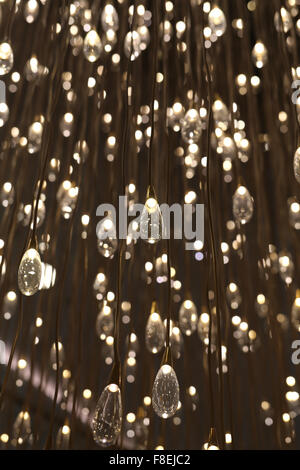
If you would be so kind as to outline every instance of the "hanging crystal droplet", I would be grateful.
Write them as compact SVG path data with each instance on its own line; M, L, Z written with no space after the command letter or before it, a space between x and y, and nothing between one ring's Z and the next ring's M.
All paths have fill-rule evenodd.
M116 230L114 222L110 216L108 216L101 221L97 226L97 236L98 240L97 241L98 251L106 258L113 258L115 252L118 246L118 242L116 236Z
M9 43L5 42L4 42L0 44L0 76L5 75L10 72L13 66L13 62L14 58L12 49Z
M146 201L144 208L141 215L140 222L140 232L141 238L150 244L154 244L158 242L162 237L163 224L162 219L162 215L157 201L154 197L149 197Z
M202 132L202 128L200 116L196 109L191 109L187 111L187 112L181 122L181 134L184 141L190 144L196 143L198 142Z
M263 68L266 63L267 63L268 57L268 52L265 46L261 41L257 41L252 51L252 59L254 63L257 68Z
M99 338L103 340L108 336L112 335L114 327L114 320L111 307L107 305L107 301L104 301L103 307L102 308L97 317L96 322L96 331Z
M300 182L300 146L296 151L294 157L294 172L295 178L299 184Z
M165 338L165 328L158 312L152 311L147 321L145 338L146 346L149 352L156 354L161 351L164 344Z
M88 32L84 40L83 48L83 52L85 57L88 61L92 63L98 60L102 51L102 43L100 38L97 32L93 29L92 30Z
M43 127L42 123L38 121L36 121L29 127L28 134L28 153L33 154L40 150L41 145L42 141Z
M300 292L298 289L296 296L292 309L291 314L291 320L294 326L297 330L298 331L300 331Z
M125 37L124 44L124 53L128 59L130 55L130 60L133 61L140 55L141 51L141 39L139 34L136 30L131 33L129 31Z
M6 103L2 102L1 104L0 102L0 127L4 127L3 126L6 122L9 116L9 109Z
M253 204L253 200L247 188L243 186L239 186L235 193L233 197L233 214L236 220L240 222L241 224L245 224L250 221L253 215L254 206Z
M230 117L228 109L226 105L219 99L215 100L212 107L213 115L216 126L220 128L221 130L225 132L228 128L229 127Z
M119 387L115 384L109 384L103 391L99 399L92 422L93 438L97 444L106 447L115 444L121 430L122 418L122 410L121 393Z
M15 444L16 445L24 446L24 444L29 444L32 442L31 423L31 419L29 414L28 411L20 411L17 416L13 426L12 436Z
M169 365L165 363L159 370L156 376L153 387L152 396L152 401L154 410L157 415L165 419L172 417L176 412L178 407L179 399L179 386L176 374L173 368Z
M103 9L101 16L101 23L102 27L105 32L111 29L114 31L117 31L119 27L119 21L118 14L115 8L112 4L107 4Z
M18 273L18 285L20 290L24 295L29 296L34 295L38 291L41 280L42 268L41 259L38 251L33 248L29 248L25 253L22 258L19 268Z
M208 22L209 26L212 31L216 36L220 37L225 33L227 25L226 18L222 10L218 7L214 7L210 12L208 16Z
M182 332L184 334L187 336L191 336L191 335L197 328L198 317L197 310L195 305L192 301L188 300L185 300L182 304L179 311L179 325Z
M290 14L286 9L282 7L280 10L280 13L276 12L274 16L274 21L275 27L278 32L282 32L282 29L286 34L293 26L293 22L292 18ZM281 18L280 20L280 16L281 14Z

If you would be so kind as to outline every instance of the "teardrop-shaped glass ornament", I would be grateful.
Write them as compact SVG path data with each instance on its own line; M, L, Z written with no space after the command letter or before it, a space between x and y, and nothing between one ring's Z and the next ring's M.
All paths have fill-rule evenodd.
M300 183L300 146L296 151L294 156L294 160L293 164L294 172L295 177L298 183Z
M247 188L243 186L239 186L235 193L233 197L233 214L236 220L240 222L241 224L245 224L250 221L253 215L254 207L253 200Z
M17 416L13 426L13 430L12 435L14 442L15 445L22 445L30 443L32 441L31 424L31 420L30 415L28 411L20 411Z
M233 310L237 310L240 306L242 301L242 299L239 287L233 282L232 282L227 286L226 291L226 295L227 301L229 305Z
M153 387L152 394L152 400L153 408L156 414L160 417L166 419L172 417L176 412L178 407L179 399L179 386L176 374L173 368L168 364L164 364L159 370L156 376Z
M39 11L39 3L36 1L38 0L28 0L24 8L24 12L23 10L25 21L30 24L34 22L36 19L38 15Z
M199 113L196 109L189 109L186 113L184 117L181 122L181 134L184 141L190 144L196 143L198 142L202 132L202 125Z
M112 28L113 31L117 31L119 27L119 21L118 14L115 8L112 4L108 3L103 9L101 16L101 23L102 27L105 32Z
M118 246L118 242L116 236L116 228L114 223L110 215L98 222L97 229L97 238L98 238L97 242L98 250L105 258L113 258L115 252Z
M165 338L165 328L160 315L156 311L156 304L157 303L153 302L150 315L147 322L146 329L145 338L146 346L149 352L156 354L161 351L164 344Z
M268 52L265 46L261 41L257 41L252 51L252 59L254 63L257 68L263 68L266 63L267 63L268 57Z
M163 224L161 211L156 197L152 194L149 188L146 201L140 218L140 235L143 240L150 244L154 244L158 242L162 237Z
M93 29L87 33L87 34L84 40L83 48L83 52L85 57L88 61L92 63L98 60L102 51L103 48L101 40L97 32Z
M222 131L226 131L228 129L229 125L230 117L228 109L226 105L219 99L215 100L212 107L214 120L217 127L219 127Z
M139 34L136 30L131 33L130 31L126 34L124 42L124 51L127 58L130 56L130 60L133 61L140 55L141 51L141 39Z
M10 72L11 68L12 70L14 58L12 49L9 43L5 42L4 42L0 44L0 76L5 75Z
M114 445L121 431L122 417L122 408L121 393L118 385L111 383L103 391L98 401L92 423L93 437L96 443L104 447Z
M281 8L280 9L280 13L276 12L274 16L274 21L275 27L278 32L282 32L282 30L286 33L291 29L293 25L293 21L291 16L289 12L283 7ZM280 17L281 14L281 19Z
M300 331L300 290L297 290L296 297L292 308L291 315L291 320L294 326L297 330L298 331Z
M212 8L208 16L208 20L209 26L212 31L215 35L219 37L223 35L225 33L227 25L226 18L223 12L220 8L216 6L216 7Z
M182 332L184 334L187 336L191 336L191 335L197 328L198 316L196 307L194 303L195 302L193 302L189 300L185 300L182 304L179 311L179 325Z
M37 250L33 248L29 248L24 254L20 263L18 274L18 285L20 290L24 295L29 296L34 295L38 291L41 280L42 270L41 258Z
M33 154L40 150L41 145L42 141L43 129L43 125L40 121L36 121L29 127L28 134L28 153Z
M206 448L205 446L205 450L220 450L219 445L217 439L215 428L211 428L210 431L208 442Z
M96 330L98 337L102 340L106 339L106 337L112 335L114 327L114 320L112 311L111 307L107 304L107 301L104 301L103 306L97 317L96 322Z
M279 259L278 257L279 265L279 273L281 278L285 283L289 285L293 282L294 270L295 267L294 264L291 254L286 251L283 251L279 253Z
M200 339L205 346L209 346L209 334L210 320L210 316L208 313L204 312L199 316L199 319L197 329L198 335ZM210 347L211 351L215 351L216 349L217 330L216 321L216 315L212 309L211 315L212 313L212 321L211 340Z
M8 120L9 114L9 109L6 103L2 102L1 104L0 102L0 127L4 127L3 126L6 122Z
M57 433L56 440L56 448L60 450L68 450L71 430L68 424L64 424L66 425L61 426L58 431Z
M297 200L294 199L289 202L289 218L291 226L297 230L300 230L300 205L297 201ZM1 200L1 196L0 198Z

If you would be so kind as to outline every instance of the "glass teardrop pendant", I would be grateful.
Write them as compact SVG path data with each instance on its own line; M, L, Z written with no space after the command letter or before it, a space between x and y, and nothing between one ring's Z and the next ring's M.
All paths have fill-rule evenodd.
M106 258L112 259L118 247L118 243L116 235L116 228L111 216L109 215L98 223L97 228L97 245L99 253L103 255Z
M300 146L296 151L294 157L294 164L293 166L295 178L298 183L300 183Z
M156 310L156 302L152 303L151 313L147 321L145 338L146 346L149 352L153 354L156 354L160 352L164 344L165 336L165 328L160 315Z
M193 302L189 300L185 300L182 304L179 311L179 325L182 332L184 334L187 336L191 336L194 331L196 331L197 327L198 317L197 310L195 305L194 302Z
M24 254L20 263L18 274L18 285L20 290L24 295L29 296L34 295L38 290L40 285L42 272L42 265L40 256L37 250L33 248L29 248Z
M112 335L114 327L114 320L111 307L107 304L107 300L106 302L105 300L102 308L97 317L96 322L96 330L98 337L102 340L106 339L106 337Z
M240 222L241 224L245 224L250 221L253 215L254 206L253 204L253 200L247 188L243 186L239 186L235 193L233 197L233 214L236 220Z
M100 446L107 447L115 444L120 433L122 421L122 407L121 394L119 386L113 383L105 387L98 401L92 423L92 428L94 441Z
M9 43L5 42L4 42L0 44L0 76L5 75L10 72L11 68L12 70L14 58L12 49Z
M298 332L299 330L300 332L300 290L297 290L296 297L292 308L291 315L291 319L292 323Z
M92 63L98 60L102 51L102 43L100 38L97 32L93 29L92 30L88 32L84 40L83 50L85 57L88 61Z
M220 8L216 6L216 7L212 8L208 16L208 20L209 26L212 31L216 36L220 37L225 33L227 25L226 18L223 12Z
M202 125L199 113L196 109L189 109L182 120L181 125L181 134L184 141L189 144L197 143L199 140L202 133Z
M163 224L161 211L157 200L154 191L155 190L148 189L147 198L141 215L140 222L140 232L141 238L145 241L150 244L154 244L158 242L162 237Z
M154 410L157 415L165 419L172 417L176 412L178 407L179 399L179 386L176 374L173 368L168 364L164 364L159 370L156 376L153 387L152 396L152 401Z

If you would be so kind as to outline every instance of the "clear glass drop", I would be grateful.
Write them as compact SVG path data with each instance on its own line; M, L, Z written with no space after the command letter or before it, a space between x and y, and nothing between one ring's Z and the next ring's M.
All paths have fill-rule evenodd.
M9 182L5 182L3 185L1 190L0 191L0 203L1 203L3 207L7 207L13 203L14 202L15 192L15 191L11 183Z
M89 148L87 143L84 139L83 141L79 141L76 143L73 155L73 158L78 164L83 163L86 161L89 155Z
M5 42L4 42L0 44L0 76L7 75L5 74L9 73L13 66L13 64L14 58L12 49L9 43Z
M218 140L218 142L217 153L221 155L224 160L234 160L236 157L236 148L235 143L231 136L227 134L222 134Z
M65 219L69 219L71 216L75 208L79 192L79 188L72 182L68 180L64 180L61 184L58 190L57 195L57 200L59 204L62 215Z
M116 236L116 228L111 216L107 216L98 223L97 228L97 245L99 253L103 255L106 258L113 258L118 246L118 242Z
M248 223L251 219L253 215L254 209L254 205L253 200L247 188L243 186L239 186L235 193L233 197L233 214L236 220L243 224Z
M225 33L227 25L226 18L222 10L218 7L214 7L210 12L208 16L208 20L209 26L214 34L215 34L219 37L223 35Z
M40 64L36 56L34 55L26 62L24 70L25 76L28 81L32 81L40 78L47 75L49 71L48 68Z
M24 8L24 15L26 22L30 24L34 22L38 15L39 11L39 5L37 1L38 0L28 0Z
M137 27L137 31L140 37L141 43L140 45L141 51L145 50L148 46L150 42L150 36L149 29L144 25Z
M131 32L128 32L125 37L124 44L124 51L127 58L130 56L130 60L133 61L140 55L141 51L141 39L139 33L136 31Z
M36 121L29 127L28 134L28 153L33 154L40 150L41 145L42 141L43 127L42 123L38 121Z
M209 335L210 317L208 313L204 312L199 316L199 319L197 329L198 335L200 339L205 346L209 346ZM217 330L216 321L216 314L212 312L212 320L211 343L211 351L215 351L216 349Z
M176 374L173 368L169 365L165 363L159 370L156 376L153 387L152 396L152 400L153 408L156 414L160 417L166 419L172 417L176 412L178 407L179 399L179 386Z
M15 445L22 445L30 443L32 441L31 424L31 420L30 415L28 411L20 411L17 416L13 426L13 433L12 431L13 442L11 442Z
M171 108L168 108L167 111L168 126L172 128L175 132L179 132L181 129L181 122L183 121L185 114L185 109L182 104L178 101L176 101Z
M140 232L141 238L145 241L150 244L154 244L158 242L162 237L163 224L162 219L162 215L157 200L153 197L149 197L146 201L140 219Z
M180 329L178 326L172 326L171 330L170 341L171 349L173 358L177 360L180 358L182 349L183 339Z
M275 27L278 32L282 32L282 29L286 34L292 28L293 24L292 18L289 12L283 7L280 10L280 12L276 12L274 16L274 21ZM280 15L281 13L281 18L280 20Z
M257 41L252 51L252 59L254 63L257 68L263 68L264 66L267 62L268 58L268 54L267 50L265 46L261 41Z
M196 109L189 109L186 113L184 117L181 122L181 134L184 141L190 144L196 143L199 141L202 131L202 125L199 113Z
M291 318L292 323L298 332L299 330L300 332L300 292L298 289L297 292L295 300L293 306L292 305Z
M96 322L96 330L98 337L102 340L106 339L106 337L111 335L113 334L114 324L114 319L111 307L106 303L108 302L104 300L102 308L97 317Z
M83 48L83 52L85 57L88 61L92 63L98 60L101 54L103 48L101 40L97 32L93 29L87 33L87 34L84 40Z
M293 282L294 270L294 263L290 254L291 253L285 252L287 251L283 251L279 253L279 271L281 279L288 285L289 285Z
M187 336L191 336L193 332L197 329L198 316L196 307L194 303L195 302L193 302L189 300L185 300L182 304L179 311L179 325L182 332L184 334Z
M242 300L242 299L239 287L235 283L231 282L227 287L226 291L226 295L227 301L229 305L233 310L237 310L241 304Z
M122 408L121 393L117 384L109 384L103 391L98 401L92 423L93 437L96 443L104 447L114 445L121 431L122 417Z
M57 368L56 349L56 343L54 342L50 350L50 363L53 370L56 370ZM58 345L58 355L59 367L61 368L63 365L65 358L65 354L63 345L59 340Z
M21 219L24 226L28 226L30 222L32 209L32 205L31 204L27 204L27 205L21 207L20 219ZM37 215L37 225L35 226L40 227L43 223L45 218L46 212L46 208L44 203L42 199L39 199ZM35 207L36 201L36 200L35 200L34 205Z
M1 104L0 102L0 127L3 127L6 122L7 122L9 115L9 109L6 103L2 102Z
M219 99L215 100L212 107L214 119L216 126L219 127L222 131L226 131L228 129L229 125L230 117L228 109L226 105Z
M57 433L56 440L56 448L60 450L68 450L69 448L70 431L71 431L69 426L66 423L65 425L60 427Z
M96 294L101 294L103 295L105 293L108 281L107 277L103 272L99 272L96 276L93 286L96 296L98 295Z
M297 230L300 230L300 205L296 200L292 200L289 204L289 218L291 226Z
M153 311L150 315L147 322L145 336L146 347L150 353L156 354L160 352L164 344L165 338L165 328L160 315L157 312Z
M102 27L105 32L112 28L113 31L117 31L119 27L119 21L118 14L115 8L112 4L106 4L104 8L103 9L101 16L101 23Z
M296 151L294 156L294 160L293 164L294 172L295 177L298 183L300 183L300 146Z
M33 248L29 248L24 254L20 263L18 274L18 285L20 290L24 295L29 296L34 295L38 291L41 280L42 268L40 255L39 255L38 251Z

